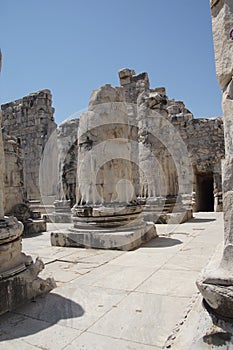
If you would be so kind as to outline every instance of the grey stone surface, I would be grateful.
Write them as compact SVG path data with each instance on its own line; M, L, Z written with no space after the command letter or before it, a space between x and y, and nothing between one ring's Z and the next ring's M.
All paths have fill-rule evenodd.
M70 207L72 207L76 202L77 163L78 156L77 151L77 142L78 134L79 118L73 118L64 121L58 126L57 131L58 162L58 199L62 201L70 201ZM57 212L57 220L59 220L59 215ZM56 204L55 207L56 210Z
M187 309L186 313L172 333L165 344L164 349L181 350L203 350L216 349L229 350L233 349L232 324L226 323L223 321L217 320L213 318L213 314L208 313L203 304L202 294L198 294L196 298L192 302ZM213 255L208 263L204 268L204 272L207 273L217 268L222 258L223 242L217 246L217 247Z
M72 222L71 215L71 201L70 199L68 200L56 200L54 203L54 207L53 220L54 222L63 223L70 223ZM74 183L75 185L76 187L76 183ZM69 198L68 194L67 197L68 198ZM75 192L74 190L73 193ZM76 176L75 177L76 179Z
M88 247L106 249L132 250L157 235L153 223L147 224L140 214L142 210L136 196L132 162L132 147L130 141L130 129L128 112L126 106L123 88L106 85L93 92L89 102L88 111L80 116L78 132L78 153L76 199L76 203L72 210L74 227L65 232L51 232L51 245L78 247Z
M18 139L5 134L3 128L3 139L5 162L5 169L4 186L5 198L7 198L4 204L6 216L7 215L12 212L13 207L18 203L22 203L26 200L25 196L24 185L24 168L23 170L24 165L24 161L22 155L22 151Z
M226 158L224 164L223 190L224 218L224 232L225 234L223 255L219 267L212 271L206 272L197 280L197 285L207 303L207 307L210 313L214 314L217 320L223 320L232 324L233 318L233 277L232 273L233 261L233 236L232 207L233 196L232 191L233 186L232 177L233 148L232 139L232 129L233 121L232 117L233 105L233 83L232 79L233 69L232 53L233 49L233 41L229 34L232 29L233 19L233 2L230 0L224 0L216 2L211 1L213 36L215 49L216 69L217 77L223 93L222 98L222 104L224 116L224 128L226 151Z
M106 229L104 225L102 229L100 224L97 228L92 229L91 225L86 225L86 227L76 227L67 231L55 231L51 233L51 244L54 246L79 247L103 249L133 250L142 244L156 237L157 237L156 229L154 223L139 222L138 227L136 223L133 225L127 225L127 224L123 227L117 227ZM113 219L114 222L114 216Z
M39 182L40 164L45 146L51 135L56 128L56 124L53 117L54 109L52 106L52 96L50 90L43 90L33 93L18 100L1 105L4 130L4 132L11 136L14 136L20 139L24 160L24 170L25 174L24 181L24 191L26 191L27 197L28 200L35 199L41 199L40 189L45 188ZM51 177L52 165L54 159L50 159L50 175ZM47 188L47 194L55 189ZM47 186L50 185L47 178Z
M22 240L23 224L14 217L4 216L5 208L10 209L15 200L21 200L25 197L20 193L21 187L21 174L22 168L18 158L19 144L14 140L7 138L7 144L5 144L5 149L10 152L10 158L4 182L5 170L5 157L2 136L2 113L0 113L0 161L1 165L0 174L0 315L8 312L40 295L47 293L55 287L55 283L53 279L49 278L43 281L38 275L43 270L44 266L43 262L38 257L34 263L31 257L22 253ZM9 187L13 188L13 195L9 198L9 202L7 203L8 198L4 196L4 184L8 182L7 175L13 180L9 182ZM0 52L0 70L2 57ZM9 120L10 123L10 118L8 114Z
M121 304L96 323L89 330L103 335L118 337L127 340L132 340L143 344L157 346L162 346L167 333L173 326L177 319L181 318L183 309L187 303L187 299L181 298L178 300L171 297L162 295L146 294L132 292L129 296L124 299ZM114 324L109 320L115 319ZM152 328L154 332L150 332Z
M215 55L216 65L216 72L219 83L222 90L224 91L226 87L229 83L232 78L233 68L233 41L230 35L232 29L233 19L233 5L231 0L217 1L211 0L212 20L213 35Z
M185 160L185 169L188 170L187 161L192 164L191 175L183 178L191 178L190 182L191 190L186 188L185 193L190 195L193 191L193 210L198 211L204 210L202 183L208 179L213 182L212 193L214 197L212 207L217 211L222 211L221 161L224 157L224 142L222 118L202 118L194 119L192 113L187 109L182 101L176 101L167 97L165 88L150 89L147 73L136 74L134 70L126 68L119 71L120 83L125 92L127 102L138 105L136 116L139 130L138 132L140 175L140 185L139 196L145 200L147 204L144 208L145 214L148 218L163 222L164 211L179 212L181 206L186 207L177 197L178 191L182 185L183 179L179 172L180 159ZM160 198L167 199L167 205L162 206L157 203ZM151 211L156 211L156 215L152 215ZM175 148L179 151L178 157ZM194 174L194 183L192 180Z
M40 219L34 220L31 219L24 223L24 234L37 234L43 232L45 232L47 229L46 221L44 219Z
M79 335L81 332L76 329L69 328L65 326L61 326L56 324L56 322L47 322L43 321L33 318L29 318L21 314L10 313L3 316L1 320L1 324L0 349L8 349L8 346L11 345L11 338L13 341L13 343L17 343L23 347L20 349L46 349L53 350L57 349L61 350ZM76 314L80 313L80 309ZM20 323L21 327L17 327Z
M0 176L0 218L1 220L4 216L4 206L5 202L4 191L4 180L5 162L4 152L2 136L2 132L0 132L0 159L1 163ZM2 125L2 115L0 112L0 125ZM1 57L2 59L2 56Z
M66 350L71 350L75 349L79 350L83 349L88 350L109 350L110 348L113 350L120 350L118 349L125 350L158 350L161 348L157 347L148 345L140 344L135 342L127 341L115 338L110 336L111 337L104 336L90 332L86 332L76 339L68 346L67 346Z
M195 214L195 218L188 222L178 225L157 225L160 237L152 240L136 250L128 252L91 249L56 247L50 247L50 232L23 239L23 249L26 253L31 251L33 256L41 255L46 264L46 268L42 271L41 276L45 279L53 274L58 287L44 298L37 298L30 304L19 308L13 312L0 317L1 328L0 343L0 349L11 349L13 345L19 344L26 349L31 346L37 349L45 348L49 350L54 348L83 349L101 349L118 347L123 350L136 349L162 349L164 343L175 327L182 320L193 299L192 290L197 274L205 265L219 243L222 239L223 224L222 213L202 213ZM69 224L54 224L48 223L48 230L63 230ZM183 288L179 287L182 279Z

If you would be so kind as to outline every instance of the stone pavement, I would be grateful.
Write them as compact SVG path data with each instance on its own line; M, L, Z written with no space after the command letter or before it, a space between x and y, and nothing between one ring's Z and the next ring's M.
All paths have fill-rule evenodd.
M51 247L49 232L32 237L24 237L23 242L23 251L35 257L39 255L47 265L40 277L54 276L58 287L45 297L36 299L29 304L0 317L0 349L11 350L55 349L76 350L138 350L161 349L177 323L181 320L197 292L195 281L199 273L208 262L215 250L217 245L223 240L223 226L222 213L196 213L195 218L188 222L180 225L157 225L157 230L160 236L136 250L131 252L109 251L75 248ZM56 229L66 226L68 224L56 224ZM48 229L52 229L52 224L48 224Z

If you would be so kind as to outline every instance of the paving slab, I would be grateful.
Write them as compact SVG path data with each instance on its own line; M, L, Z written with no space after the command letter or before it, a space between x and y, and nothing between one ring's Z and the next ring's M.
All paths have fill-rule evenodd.
M179 297L192 297L193 294L197 292L197 287L196 289L195 281L199 273L194 271L185 271L175 270L168 270L164 268L157 271L138 287L136 291L140 292L158 294L156 295L161 295Z
M154 250L152 251L149 249L145 250L141 250L139 251L129 252L132 254L125 254L109 262L109 266L112 265L117 266L115 265L126 267L126 266L131 267L135 267L147 269L152 269L156 270L161 267L168 261L169 261L171 257L175 255L176 252L165 249L163 250Z
M180 328L180 330L176 336L175 342L171 344L167 343L164 349L177 350L233 350L233 336L229 333L218 327L213 325L211 318L207 312L202 305L202 298L203 297L199 296L194 305L192 309L188 315L188 319L184 321L184 324Z
M32 302L10 313L0 317L0 349L9 350L18 348L27 350L44 349L49 350L58 349L103 350L107 349L134 350L162 349L164 343L178 322L182 320L193 297L197 292L195 285L197 276L209 260L216 247L223 239L223 226L222 213L194 213L195 218L183 224L177 225L157 225L157 231L160 237L145 244L136 250L128 252L78 248L50 247L50 232L23 238L23 251L36 257L41 256L46 264L41 276L55 276L58 287L44 298L38 298ZM67 224L56 224L56 229L64 229ZM53 224L48 224L48 230L54 230Z
M108 313L93 325L89 330L99 334L115 337L121 339L135 341L143 344L161 347L164 343L169 333L173 329L174 325L183 315L183 311L186 307L188 302L188 298L175 298L167 296L133 292L128 296L115 308Z
M226 331L214 325L210 316L203 306L202 303L202 297L200 293L198 293L197 297L187 311L184 317L168 338L163 349L180 350L233 350L233 339L232 334L230 334ZM221 259L223 247L223 241L217 247L209 262L202 271L209 271L216 268L219 264Z
M70 269L71 265L74 265L71 263L64 262L62 261L57 260L46 264L46 269L43 270L40 275L43 278L53 277L56 283L60 285L62 283L69 282L79 277L80 275L78 272Z
M2 341L0 343L0 349L7 350L35 350L40 348L38 346L34 346L25 342L25 341L20 340L16 339L18 340Z
M71 344L64 348L64 350L110 350L108 349L115 350L160 350L160 347L145 345L140 343L132 342L110 337L100 335L89 332L86 332L74 340Z
M182 251L178 254L171 258L163 267L168 270L192 271L200 272L209 260L210 256L202 254L194 254L188 250L186 251Z
M100 267L83 276L79 277L78 282L80 284L96 286L104 288L119 289L119 290L132 291L145 280L155 271L154 267L150 267L145 268L144 266L122 266L118 265L108 264Z
M104 289L99 287L87 286L71 282L65 285L64 285L48 295L44 298L37 299L36 302L22 307L16 310L18 314L42 321L51 322L66 327L74 328L82 331L88 328L104 315L104 314L117 306L119 302L127 296L127 292L118 290L108 289Z
M2 344L1 342L7 340L11 343L11 339L15 340L17 339L21 340L30 345L33 345L38 348L54 350L61 350L79 335L81 332L71 328L61 326L55 323L42 321L34 318L29 318L23 315L18 315L13 313L9 313L1 317L1 323L0 345L0 349L4 349L4 342Z

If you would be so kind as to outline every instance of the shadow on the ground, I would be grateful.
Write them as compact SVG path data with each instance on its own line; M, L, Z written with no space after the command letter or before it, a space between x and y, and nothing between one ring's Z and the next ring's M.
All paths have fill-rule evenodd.
M189 223L202 223L216 221L216 219L214 218L193 218L188 221L186 222Z
M232 344L232 340L233 340L232 334L220 331L218 332L212 333L204 336L203 338L203 342L209 345L211 345L215 348L223 347L226 349L230 349L230 344ZM211 348L213 349L212 346Z
M42 234L46 232L38 232L36 233L30 233L32 234L27 233L23 233L22 237L23 239L28 238L37 237L42 235L44 235Z
M184 243L181 240L177 239L175 239L167 237L158 237L148 242L143 245L143 247L150 248L163 248L170 247Z
M0 316L0 342L12 339L15 339L35 334L52 326L62 320L64 320L62 325L67 325L64 323L68 322L72 325L72 319L83 316L85 311L78 303L54 293L46 294L46 297L38 298L34 301L7 314Z

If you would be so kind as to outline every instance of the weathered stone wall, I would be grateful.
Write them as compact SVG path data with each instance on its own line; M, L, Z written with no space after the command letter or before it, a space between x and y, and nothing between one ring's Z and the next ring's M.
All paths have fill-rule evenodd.
M4 216L4 183L5 159L3 142L2 137L2 114L0 111L0 161L1 165L0 170L0 253L0 315L13 309L33 299L37 296L48 292L56 286L54 280L50 278L43 280L38 276L39 272L44 268L43 262L37 257L35 264L31 257L22 253L22 240L23 224L14 217L10 217ZM19 188L21 188L20 177L21 166L16 166L18 157L19 145L15 140L11 140L5 136L5 154L8 155L8 159L6 159L7 169L6 175L10 175L7 180L9 187L17 189L15 193L9 191L8 195L14 194L13 197L17 197ZM0 52L0 71L2 57ZM7 196L5 206L9 205ZM12 197L9 197L9 201L12 201ZM22 198L13 198L17 200Z
M207 191L207 186L212 186L214 211L222 211L222 167L221 162L225 155L224 148L224 134L223 121L222 117L208 118L202 118L194 119L182 113L178 115L169 115L170 120L181 136L187 148L193 168L194 182L193 186L194 204L194 211L204 210L201 201L205 201L204 196L208 197L212 194ZM209 207L211 208L211 203L209 203ZM207 202L210 199L206 198ZM202 194L203 190L206 192Z
M120 87L115 87L107 84L92 92L87 112L81 114L78 133L78 155L77 178L76 203L72 210L74 227L68 230L51 233L51 241L52 245L72 246L111 249L130 250L139 246L144 242L156 236L155 224L146 224L141 215L142 208L136 197L134 186L131 139L128 110L125 101L124 90Z
M28 200L40 200L39 171L42 154L47 141L52 133L56 128L56 124L53 117L54 109L52 106L52 97L49 90L43 90L24 97L21 99L1 105L2 113L4 132L19 139L21 144L23 155L25 162L25 191Z
M186 108L183 102L168 99L165 88L161 87L150 89L148 74L144 73L136 75L133 69L123 69L119 71L120 82L124 92L129 124L129 136L131 144L132 176L136 197L151 198L163 197L172 203L179 194L189 194L190 188L189 179L182 178L182 164L189 162L192 168L190 172L194 202L193 210L208 210L204 206L205 198L212 196L214 210L222 210L222 186L221 161L224 157L224 135L222 117L194 119L192 113ZM76 141L78 125L78 119L72 119L61 124L58 129L59 177L59 200L71 200L73 205L75 199L75 189L77 161L77 149ZM108 96L102 94L98 99L103 103L108 103L112 97L110 90ZM209 186L209 192L204 189Z
M73 206L76 201L75 190L76 192L76 184L77 162L77 156L78 158L77 149L77 136L79 123L79 119L75 118L64 121L57 129L57 134L58 156L58 169L59 175L58 198L61 200L70 200L70 205Z
M214 325L220 327L217 331L218 333L223 330L227 332L232 338L233 330L232 324L233 314L233 281L232 277L233 257L233 177L232 169L233 167L233 139L232 135L233 125L233 34L233 0L211 0L212 27L213 35L217 77L222 91L222 106L223 110L225 145L225 158L223 170L223 197L224 219L224 246L222 258L218 268L211 271L205 270L202 275L197 281L197 285L205 300L204 304L210 314ZM231 347L232 343L229 338L222 347L226 349ZM214 343L208 343L211 347ZM212 339L214 339L214 333Z
M185 106L183 102L168 99L165 87L160 87L151 89L147 72L136 75L132 69L123 69L118 72L126 103L129 125L129 137L131 141L132 176L136 196L143 198L174 197L185 190L180 188L179 177L180 158L184 156L183 151L178 157L174 155L174 148L183 148L192 164L193 172L193 189L195 201L194 210L201 210L202 192L206 180L211 188L212 185L215 199L215 210L221 210L222 183L221 176L221 161L224 157L224 136L222 118L218 117L209 119L205 118L195 119L192 114ZM42 90L15 101L2 105L4 133L16 137L16 142L20 142L22 152L24 179L22 175L16 176L15 185L12 184L13 179L7 178L7 192L10 186L14 188L10 196L18 198L20 191L18 181L24 182L23 192L27 200L40 200L42 195L42 203L52 204L55 199L69 201L71 208L76 200L75 194L78 152L77 147L77 135L79 124L79 119L73 119L63 122L57 129L53 117L52 98L49 90ZM12 144L5 150L9 174L13 169L13 157L9 160ZM110 102L111 96L100 96L101 104ZM146 170L146 177L140 169Z
M224 157L224 138L223 121L221 117L211 118L197 118L199 119L189 118L189 119L184 115L177 116L173 115L169 117L172 123L178 130L188 149L188 151L192 159L193 166L198 173L214 171L215 167Z
M125 94L125 98L126 102L131 103L136 103L138 95L142 92L148 90L150 85L149 81L148 74L144 72L140 74L136 75L134 70L126 68L119 70L118 75L119 73L120 83L123 88L124 88Z
M141 175L141 197L145 197L149 198L159 196L176 196L179 191L177 168L178 162L171 153L172 149L176 146L179 137L181 137L184 150L191 162L194 176L193 181L193 186L194 196L197 195L196 202L201 201L198 192L199 184L200 180L199 176L202 176L204 180L209 181L209 187L213 181L213 192L215 199L214 206L216 210L221 210L222 183L221 176L221 161L224 157L224 134L222 117L210 118L203 118L195 119L190 111L187 109L182 101L169 100L166 94L166 89L161 87L150 89L148 76L146 72L136 75L134 70L125 68L119 71L120 82L125 91L126 101L138 106L137 113L139 132L139 149L144 150L139 153L141 168L147 171L147 176ZM194 210L200 210L199 205L194 206ZM176 131L178 133L174 141Z
M5 211L6 215L11 213L13 207L17 204L21 203L25 203L24 183L23 166L24 162L22 156L20 146L16 139L4 134L3 135L3 140L5 160L5 182L4 180L5 188L5 198L7 199L5 202Z

